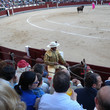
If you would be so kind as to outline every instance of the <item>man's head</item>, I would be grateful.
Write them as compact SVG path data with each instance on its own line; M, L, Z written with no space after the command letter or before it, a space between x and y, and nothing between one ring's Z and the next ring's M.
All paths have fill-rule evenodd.
M97 110L110 110L110 86L105 86L103 87L99 90L95 99L95 102Z
M56 51L57 47L52 47L51 50Z
M40 73L42 76L44 72L44 66L41 64L35 64L33 67L33 71L37 73Z
M69 74L63 71L58 71L55 75L53 79L53 86L56 92L61 93L63 93L67 91L70 85L70 76L68 75Z
M8 64L3 60L0 60L0 70L5 66Z
M47 47L51 48L53 51L56 51L56 48L61 44L57 43L57 41L54 42L51 42Z
M87 87L91 87L96 89L100 89L100 88L102 84L102 80L99 74L95 73L88 73L86 76L85 80L84 81L85 86Z
M8 81L9 81L13 78L15 77L15 71L14 67L10 65L7 65L3 67L0 73L0 78L2 78Z

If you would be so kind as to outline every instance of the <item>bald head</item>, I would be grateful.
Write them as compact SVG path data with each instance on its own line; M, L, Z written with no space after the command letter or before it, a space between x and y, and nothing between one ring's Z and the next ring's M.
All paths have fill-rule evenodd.
M95 99L96 107L98 110L110 110L110 86L105 86L103 87L99 90Z

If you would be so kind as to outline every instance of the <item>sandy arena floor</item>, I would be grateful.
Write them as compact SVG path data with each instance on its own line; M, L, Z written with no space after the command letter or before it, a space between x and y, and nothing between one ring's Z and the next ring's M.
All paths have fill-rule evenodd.
M57 41L61 44L60 45L58 49L63 51L65 59L67 60L80 62L83 58L85 58L87 63L92 64L105 66L110 67L110 6L108 5L98 5L93 11L91 6L85 6L84 11L83 13L79 13L79 15L76 11L76 7L60 8L44 10L30 12L26 13L18 14L17 15L3 18L0 18L0 45L11 48L19 50L25 51L25 46L28 45L34 48L39 48L39 49L43 48L48 49L46 46L52 41Z

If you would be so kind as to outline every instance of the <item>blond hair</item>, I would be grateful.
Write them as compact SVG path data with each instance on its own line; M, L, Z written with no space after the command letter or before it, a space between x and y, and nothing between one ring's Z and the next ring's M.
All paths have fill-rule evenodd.
M0 81L0 109L3 110L25 110L26 108L25 103L20 100L20 98L14 89L11 88L5 81L1 80Z

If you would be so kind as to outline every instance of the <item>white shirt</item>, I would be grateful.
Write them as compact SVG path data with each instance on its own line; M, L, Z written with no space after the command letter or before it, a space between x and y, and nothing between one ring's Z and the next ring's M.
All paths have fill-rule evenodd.
M41 87L45 93L49 93L49 85L43 82L41 86Z
M54 92L54 94L50 95L52 94L44 94L41 98L39 105L39 109L37 110L84 110L82 108L77 101L75 101L71 100L70 96L69 96L65 93L58 93Z

